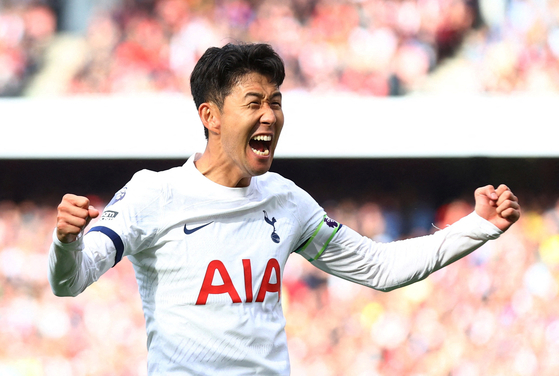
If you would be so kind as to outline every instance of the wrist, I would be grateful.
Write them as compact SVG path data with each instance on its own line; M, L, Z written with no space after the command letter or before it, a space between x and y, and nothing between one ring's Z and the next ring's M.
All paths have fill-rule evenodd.
M81 243L82 233L77 235L73 235L73 240L67 236L61 240L57 229L55 229L53 233L53 242L56 247L62 249L72 251L77 251L81 250Z

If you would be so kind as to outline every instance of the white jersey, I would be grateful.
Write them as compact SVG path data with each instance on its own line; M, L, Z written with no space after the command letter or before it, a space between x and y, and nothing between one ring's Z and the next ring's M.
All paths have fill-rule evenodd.
M193 156L183 166L162 172L141 171L115 196L94 228L84 237L73 243L63 245L55 238L51 249L49 278L54 291L62 295L77 295L126 255L134 267L142 300L148 338L148 375L288 375L290 368L281 302L282 274L289 254L297 252L323 270L349 280L385 291L423 279L432 272L469 253L502 231L474 214L431 236L386 244L377 243L328 218L322 208L305 192L288 180L274 173L253 177L248 188L232 188L221 186L204 177L196 168ZM56 270L56 265L75 263L71 279Z

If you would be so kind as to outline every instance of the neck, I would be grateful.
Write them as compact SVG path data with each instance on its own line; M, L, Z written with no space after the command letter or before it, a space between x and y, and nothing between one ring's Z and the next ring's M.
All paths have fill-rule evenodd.
M222 163L220 158L216 157L206 149L206 150L199 159L194 162L197 169L207 178L220 185L228 187L248 187L251 181L251 177L242 175L237 168L233 167L226 163Z

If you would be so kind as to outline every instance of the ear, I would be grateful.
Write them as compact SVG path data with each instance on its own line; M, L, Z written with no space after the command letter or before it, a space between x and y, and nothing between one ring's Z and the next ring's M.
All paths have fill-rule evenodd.
M212 102L205 102L200 105L198 109L199 116L205 128L207 128L210 134L220 134L220 116L221 114L217 106Z

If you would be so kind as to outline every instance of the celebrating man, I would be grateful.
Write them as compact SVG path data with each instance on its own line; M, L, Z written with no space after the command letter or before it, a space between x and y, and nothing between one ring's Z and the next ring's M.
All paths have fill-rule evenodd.
M192 93L207 139L205 152L191 156L183 166L160 172L140 171L115 196L96 225L83 237L83 230L91 219L100 215L85 196L66 195L59 206L57 224L50 252L49 279L54 293L61 296L76 296L127 255L133 264L143 304L148 338L148 375L241 375L248 374L289 375L290 368L281 302L282 272L291 253L299 254L327 273L376 289L386 291L413 283L475 250L487 241L496 238L520 217L520 208L516 197L505 185L481 187L475 191L475 211L454 224L431 235L392 243L377 243L330 219L314 199L290 181L269 171L284 121L280 88L285 76L283 62L267 44L229 44L221 48L209 48L194 68L191 78Z

